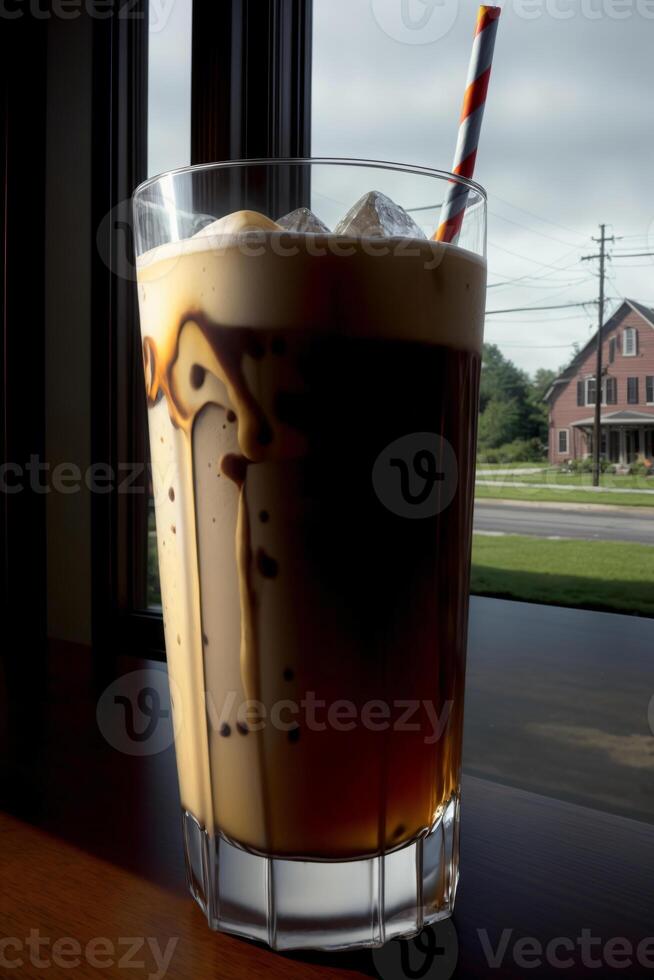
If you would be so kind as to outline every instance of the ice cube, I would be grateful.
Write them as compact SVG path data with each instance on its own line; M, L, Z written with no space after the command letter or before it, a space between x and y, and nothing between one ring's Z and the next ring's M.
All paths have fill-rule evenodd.
M244 210L230 214L203 227L192 236L196 238L210 236L228 236L253 232L273 230L280 230L277 224L261 213L253 211Z
M337 226L334 234L360 238L401 237L426 239L426 235L406 211L381 192L372 191L365 195L354 205Z
M329 234L330 230L311 210L305 207L301 207L277 220L277 224L285 230L293 232L308 234Z

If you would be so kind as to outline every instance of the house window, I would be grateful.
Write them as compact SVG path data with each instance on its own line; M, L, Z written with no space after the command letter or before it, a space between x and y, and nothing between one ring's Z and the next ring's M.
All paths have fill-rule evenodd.
M654 404L654 376L646 376L646 401L648 405Z
M631 377L627 379L627 400L628 404L639 404L639 379L636 377Z
M606 404L611 405L617 405L617 379L614 377L608 377L605 381Z
M577 384L577 406L585 406L585 390L583 381L579 381Z
M596 385L595 378L588 378L585 383L586 387L586 399L585 404L594 406L596 402ZM607 392L606 378L604 378L602 382L602 395L601 402L604 406L606 404Z
M568 429L564 429L559 431L558 436L558 450L559 454L568 454Z
M616 346L616 342L615 338L611 338L609 342L609 354L608 359L611 364L615 361Z
M634 356L637 354L638 346L638 331L634 328L626 328L623 333L623 356Z

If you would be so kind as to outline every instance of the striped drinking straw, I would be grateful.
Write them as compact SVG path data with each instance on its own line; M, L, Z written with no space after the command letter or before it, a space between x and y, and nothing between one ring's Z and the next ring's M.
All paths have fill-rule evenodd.
M489 82L494 48L501 7L482 5L479 10L465 93L452 172L470 179L473 175ZM452 182L443 205L440 224L434 238L439 241L456 243L461 229L468 197L468 191L465 185Z

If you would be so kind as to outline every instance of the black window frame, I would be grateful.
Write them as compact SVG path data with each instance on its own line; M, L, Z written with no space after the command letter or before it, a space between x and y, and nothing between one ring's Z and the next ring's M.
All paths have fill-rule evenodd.
M616 350L616 338L612 337L609 341L608 362L611 364L613 364L615 360Z
M650 405L654 404L654 375L649 375L651 376L646 376L646 404Z
M639 398L639 379L637 376L627 377L627 404L632 405L637 405L640 403Z
M117 270L131 242L123 229L132 222L129 201L136 186L147 177L148 3L142 0L131 18L114 17L94 21L93 225L99 236L93 243L92 301L93 305L92 461L109 465L115 476L126 464L140 472L134 493L93 494L92 504L92 598L93 646L104 673L110 673L112 657L125 651L164 661L165 647L161 614L146 608L147 581L148 471L147 426L135 283L112 272L107 263ZM193 6L191 112L191 163L252 157L310 157L311 113L312 0L227 0L211 4L198 1ZM126 265L133 267L133 254Z
M45 461L46 378L45 351L46 344L45 239L47 140L47 21L25 14L4 22L0 34L0 320L2 324L0 407L0 448L5 486L23 483L22 492L0 492L0 538L3 635L0 650L0 710L3 714L0 735L0 808L15 802L15 786L23 787L28 798L33 791L32 770L42 764L44 722L47 704L47 569L46 494L31 491L25 469L32 456Z

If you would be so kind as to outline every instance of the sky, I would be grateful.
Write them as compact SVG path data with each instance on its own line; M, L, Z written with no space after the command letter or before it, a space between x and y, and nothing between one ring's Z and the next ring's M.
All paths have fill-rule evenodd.
M654 172L654 0L507 0L503 7L475 178L487 189L489 201L489 311L597 300L597 262L581 262L582 256L596 253L600 222L616 237L607 285L608 313L624 295L654 307L654 257L626 258L629 253L654 251L654 196L650 187ZM450 169L477 8L473 0L314 0L313 155L368 158ZM172 0L167 19L151 32L150 96L150 173L188 163L188 118L190 99L190 0ZM571 359L573 343L586 343L597 325L597 305L569 309L487 315L486 337L523 369L557 368Z

